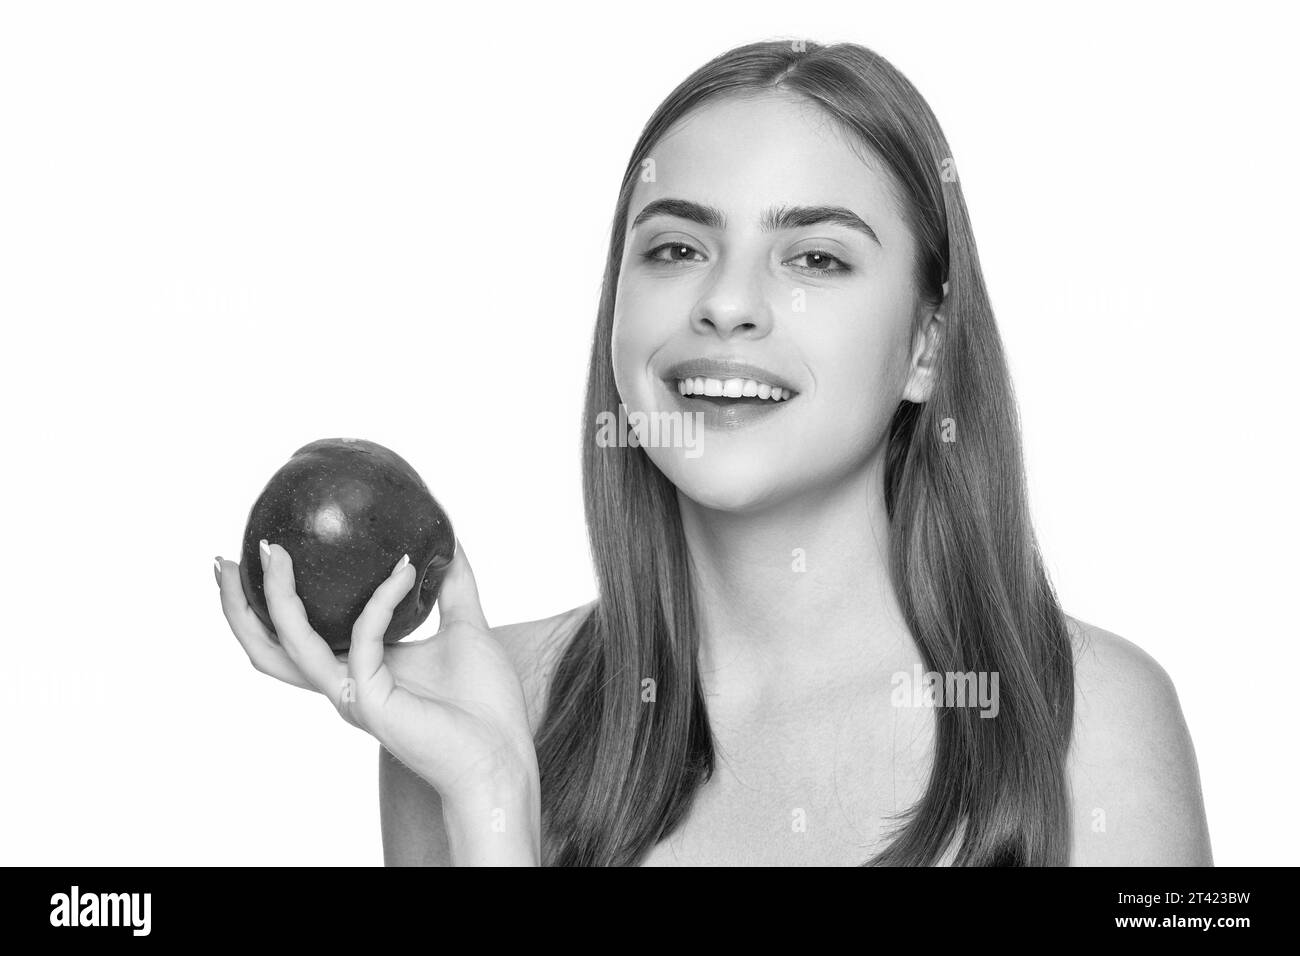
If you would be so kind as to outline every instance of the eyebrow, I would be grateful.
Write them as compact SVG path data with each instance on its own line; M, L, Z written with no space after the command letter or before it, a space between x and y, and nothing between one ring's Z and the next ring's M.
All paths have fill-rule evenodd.
M862 233L880 246L880 241L874 230L851 210L840 206L819 205L815 206L781 206L769 208L760 216L760 229L765 232L805 227L825 223L843 226ZM655 216L670 216L685 219L719 231L725 230L726 220L722 212L714 207L688 200L673 198L665 198L651 201L637 214L631 225L633 229Z

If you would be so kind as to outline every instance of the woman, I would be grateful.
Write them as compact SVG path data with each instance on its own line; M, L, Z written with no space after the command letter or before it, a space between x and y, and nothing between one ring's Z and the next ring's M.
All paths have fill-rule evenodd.
M310 629L294 591L291 557L273 543L262 552L276 643L246 608L236 563L217 560L224 610L257 669L330 696L344 717L379 738L385 856L388 863L1042 865L1211 863L1194 754L1171 682L1134 644L1065 616L1046 577L1030 525L1011 387L951 154L934 117L915 89L883 59L857 45L768 42L739 47L708 63L681 84L650 118L629 160L616 210L591 360L584 426L584 491L600 599L547 620L489 629L461 547L440 597L442 628L433 639L384 649L379 637L414 576L400 564L356 624L350 655L337 659ZM620 406L635 428L627 441L596 440ZM652 420L686 427L668 439L645 425Z

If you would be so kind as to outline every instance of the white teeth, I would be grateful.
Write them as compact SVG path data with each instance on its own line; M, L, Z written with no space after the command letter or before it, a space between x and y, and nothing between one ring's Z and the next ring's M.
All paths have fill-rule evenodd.
M790 390L772 386L750 379L735 378L726 380L702 377L678 379L678 393L684 396L697 395L719 397L757 397L764 400L787 401L793 396Z

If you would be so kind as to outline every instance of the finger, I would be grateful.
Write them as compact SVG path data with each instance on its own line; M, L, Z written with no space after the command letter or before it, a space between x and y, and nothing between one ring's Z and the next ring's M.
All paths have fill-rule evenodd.
M437 600L440 618L440 630L449 624L459 622L467 623L486 630L488 625L482 609L475 578L464 549L457 538L454 557L445 574Z
M248 604L241 582L239 564L217 558L217 572L223 612L231 629L257 670L290 684L310 690L315 689L288 656L282 647L274 642L263 624Z
M282 546L262 541L259 546L264 572L264 588L268 609L277 637L290 659L316 690L334 699L348 668L337 660L327 644L311 627L303 604L296 591L292 558Z
M388 577L375 591L353 626L347 665L349 678L355 682L355 704L363 720L371 724L395 686L395 680L385 661L384 638L397 606L410 591L415 582L416 575L407 555L403 555Z
M354 624L348 658L350 675L362 682L369 681L382 670L386 670L384 659L384 638L396 607L409 592L415 581L415 572L408 555L403 555L388 577L375 591Z

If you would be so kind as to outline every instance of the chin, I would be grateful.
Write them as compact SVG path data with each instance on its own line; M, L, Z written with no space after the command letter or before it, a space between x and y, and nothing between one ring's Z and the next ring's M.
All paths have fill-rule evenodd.
M725 512L742 513L757 511L769 506L780 497L780 491L773 482L773 470L756 468L752 459L746 460L741 456L713 455L704 454L696 458L686 458L681 449L673 449L668 457L657 452L651 456L654 463L671 481L680 494L702 507Z

